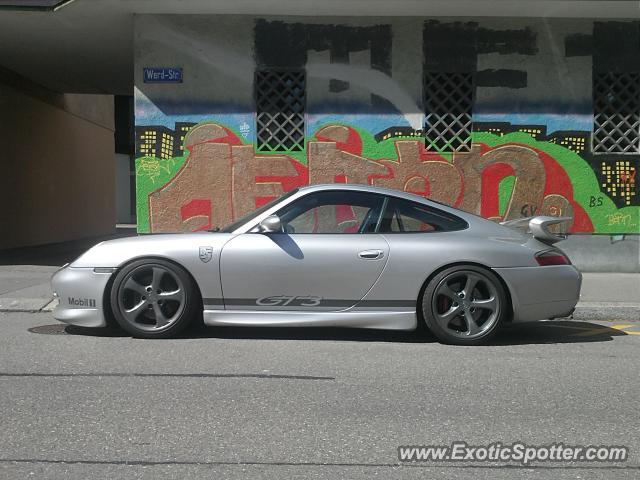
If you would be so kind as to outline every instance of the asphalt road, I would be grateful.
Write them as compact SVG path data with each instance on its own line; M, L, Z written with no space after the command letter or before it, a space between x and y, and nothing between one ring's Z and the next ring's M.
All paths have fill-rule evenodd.
M451 347L408 333L325 330L214 329L195 331L179 339L151 341L110 334L90 335L78 329L64 329L48 313L0 313L0 478L150 478L364 478L589 479L640 478L640 323L549 322L506 330L490 347ZM460 440L477 445L504 442L627 445L631 450L627 463L539 463L527 468L514 464L426 463L398 464L397 446L447 444Z

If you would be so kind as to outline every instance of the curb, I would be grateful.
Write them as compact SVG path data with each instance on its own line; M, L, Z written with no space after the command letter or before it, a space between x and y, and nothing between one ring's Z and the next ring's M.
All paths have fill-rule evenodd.
M610 303L584 302L578 304L571 318L575 320L590 320L609 321L614 320L628 322L640 322L640 304L630 303Z
M57 304L57 300L52 297L50 298L0 298L0 312L7 313L7 312L30 313L51 312Z

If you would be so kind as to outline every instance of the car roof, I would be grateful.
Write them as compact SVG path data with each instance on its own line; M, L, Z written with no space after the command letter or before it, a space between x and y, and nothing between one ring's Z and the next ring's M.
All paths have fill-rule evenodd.
M450 213L461 217L470 224L489 224L495 226L497 224L480 216L440 202L423 196L395 189L362 184L336 183L331 183L327 184L317 184L298 187L298 191L307 193L314 191L345 190L367 192L391 196L400 198L438 208Z
M395 189L361 184L337 183L330 184L317 184L299 187L299 191L303 192L330 190L344 190L368 192L397 197L428 204L431 203L437 204L450 209L460 211L456 208L422 196L415 194Z
M470 228L486 236L491 235L499 235L504 236L514 231L501 226L496 223L469 212L429 199L419 195L395 189L361 184L337 183L331 183L327 184L317 184L301 186L290 192L286 199L287 204L294 201L312 192L331 191L351 191L366 192L398 198L437 208L441 210L460 217L468 223ZM234 232L242 231L242 229L248 225L253 225L255 221L270 215L282 206L282 202L276 202L267 210L263 212L256 218L248 219L246 222L234 229ZM464 231L468 232L469 228Z

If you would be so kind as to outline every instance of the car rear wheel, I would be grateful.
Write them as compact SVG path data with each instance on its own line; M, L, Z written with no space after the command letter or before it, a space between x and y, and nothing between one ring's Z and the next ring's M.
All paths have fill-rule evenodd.
M461 265L448 268L436 275L427 286L422 297L422 311L426 325L435 336L444 343L460 345L475 345L485 342L496 333L507 311L506 296L503 286L495 274L489 270L469 265Z
M170 262L158 259L142 259L128 264L117 274L112 287L110 302L114 316L119 325L134 337L145 338L166 338L176 335L189 325L195 314L198 298L193 281L184 269Z

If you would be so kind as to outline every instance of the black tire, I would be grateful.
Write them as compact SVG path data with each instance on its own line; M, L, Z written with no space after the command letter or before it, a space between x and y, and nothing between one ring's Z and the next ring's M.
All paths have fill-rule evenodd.
M496 274L487 269L471 265L457 265L445 269L432 278L425 289L421 301L421 307L426 327L443 343L455 345L476 345L486 343L499 329L509 310L507 303L508 299L503 286Z
M159 259L141 259L129 263L116 274L110 293L110 305L115 319L122 328L134 337L141 338L167 338L175 336L188 327L197 314L200 305L198 292L193 280L185 269L171 262Z

